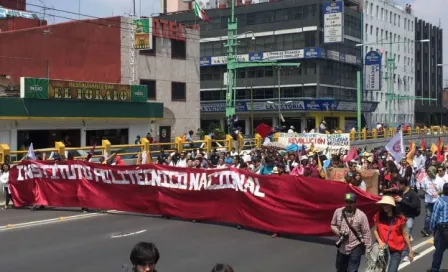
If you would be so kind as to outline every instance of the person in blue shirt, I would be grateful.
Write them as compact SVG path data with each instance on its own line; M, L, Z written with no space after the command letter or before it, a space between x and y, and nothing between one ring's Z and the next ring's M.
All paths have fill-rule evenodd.
M259 175L271 175L273 171L275 165L274 164L274 160L268 156L264 158L264 164L261 166Z
M224 163L227 164L232 164L233 162L233 158L231 157L229 151L228 153L227 151L226 156L224 160Z
M443 184L443 197L438 198L434 205L433 212L430 221L430 228L434 235L434 241L435 251L433 257L432 265L431 269L427 270L429 272L439 272L443 258L443 254L448 248L448 183Z

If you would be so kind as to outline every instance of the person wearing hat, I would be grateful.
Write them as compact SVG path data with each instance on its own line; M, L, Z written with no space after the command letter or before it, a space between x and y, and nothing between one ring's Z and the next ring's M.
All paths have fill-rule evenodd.
M374 217L374 235L377 241L379 249L388 250L388 254L385 255L385 259L386 263L389 263L387 272L397 272L402 259L402 253L405 249L406 245L409 249L408 258L412 262L414 256L408 231L406 227L406 217L401 214L397 208L394 198L392 196L386 195L376 204L380 205L380 210Z
M424 228L420 233L425 237L431 236L430 225L430 221L433 209L435 203L439 197L439 191L443 186L443 184L437 184L437 168L433 166L430 166L427 171L427 177L423 181L422 189L425 193L425 221Z
M448 183L443 185L442 193L443 191L443 196L438 198L434 205L433 213L431 217L430 224L430 229L434 234L434 242L435 250L433 255L433 259L431 269L427 270L429 272L439 272L445 250L448 249Z
M364 212L356 208L356 195L352 193L348 193L344 195L345 205L334 212L331 224L331 231L340 238L336 244L338 248L336 258L336 272L357 272L360 265L362 255L364 255L366 248L370 248L371 244L371 234L367 217Z
M289 128L288 133L294 133L295 127L294 126L290 126L290 130Z

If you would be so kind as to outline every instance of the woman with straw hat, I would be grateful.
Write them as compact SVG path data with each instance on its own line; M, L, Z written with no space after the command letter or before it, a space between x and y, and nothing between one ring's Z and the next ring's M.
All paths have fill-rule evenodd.
M399 212L396 206L394 198L391 196L383 196L381 200L376 203L380 206L380 210L374 217L374 234L378 244L377 246L379 250L383 252L379 255L384 257L382 264L383 264L381 272L397 272L402 259L402 252L407 244L409 250L409 260L413 262L413 253L411 244L406 226L406 218L401 214Z

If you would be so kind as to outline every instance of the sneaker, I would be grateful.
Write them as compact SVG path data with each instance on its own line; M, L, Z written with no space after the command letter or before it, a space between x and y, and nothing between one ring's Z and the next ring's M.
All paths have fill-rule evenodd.
M414 240L412 236L410 238L410 242L412 242Z
M271 237L272 238L277 238L278 237L278 233L274 233Z
M402 262L410 262L409 258L410 257L407 256L403 257Z
M430 236L429 232L427 230L423 229L421 232L421 234L424 236L422 237L426 237Z

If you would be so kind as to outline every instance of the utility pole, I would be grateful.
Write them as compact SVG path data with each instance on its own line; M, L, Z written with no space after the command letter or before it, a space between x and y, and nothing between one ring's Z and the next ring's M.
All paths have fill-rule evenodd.
M261 67L270 66L279 68L282 67L300 67L301 63L278 63L275 61L249 61L239 62L237 58L237 53L238 39L237 34L238 26L237 21L235 17L235 0L231 0L231 13L230 17L228 21L228 32L227 43L223 46L227 47L227 78L226 101L226 115L227 119L235 115L236 111L236 69L240 69L256 67ZM230 134L230 123L228 126ZM279 92L279 99L281 99L280 94ZM279 86L279 90L280 92L280 84Z

